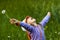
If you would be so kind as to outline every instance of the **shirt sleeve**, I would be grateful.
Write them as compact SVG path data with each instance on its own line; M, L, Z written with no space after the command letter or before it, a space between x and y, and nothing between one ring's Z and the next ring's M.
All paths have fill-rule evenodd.
M30 32L33 32L34 31L34 27L26 23L22 22L20 22L20 26L23 27Z
M46 22L47 24L50 18L49 14L48 16L47 14L43 19L39 24L40 24L44 27L46 24Z

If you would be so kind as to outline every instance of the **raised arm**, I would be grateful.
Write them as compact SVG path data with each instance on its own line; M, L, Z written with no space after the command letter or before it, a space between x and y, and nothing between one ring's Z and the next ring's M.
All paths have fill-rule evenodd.
M39 24L40 24L44 27L46 24L46 22L47 24L49 20L51 15L49 11L47 14Z
M13 24L17 24L15 25L23 27L30 32L33 32L34 31L34 27L24 22L21 22L15 19L10 19L10 23Z

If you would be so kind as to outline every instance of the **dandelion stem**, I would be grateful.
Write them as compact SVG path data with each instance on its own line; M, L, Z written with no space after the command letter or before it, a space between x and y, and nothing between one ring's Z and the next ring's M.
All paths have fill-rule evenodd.
M10 18L6 13L5 15L9 20Z

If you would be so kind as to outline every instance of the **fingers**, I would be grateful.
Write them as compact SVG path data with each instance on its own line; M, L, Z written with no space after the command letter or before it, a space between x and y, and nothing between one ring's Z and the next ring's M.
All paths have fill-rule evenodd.
M16 20L17 19L12 18L11 20L10 18L10 23L13 24L15 24Z

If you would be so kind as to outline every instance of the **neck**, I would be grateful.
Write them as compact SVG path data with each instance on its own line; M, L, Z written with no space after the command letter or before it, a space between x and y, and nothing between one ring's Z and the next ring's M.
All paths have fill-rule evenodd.
M33 23L34 26L37 26L37 23Z
M31 23L33 24L27 23L30 25L37 26L39 24L35 23Z

